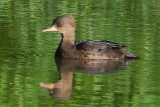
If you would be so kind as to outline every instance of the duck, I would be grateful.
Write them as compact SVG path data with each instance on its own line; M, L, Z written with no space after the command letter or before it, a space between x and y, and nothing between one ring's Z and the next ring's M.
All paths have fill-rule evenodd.
M48 31L60 32L61 34L61 40L57 49L55 53L55 56L64 58L75 59L123 59L121 58L137 59L140 57L136 56L127 50L126 51L125 46L117 43L109 42L111 41L99 40L83 40L75 42L75 33L76 25L74 17L71 15L67 14L65 15L59 16L53 20L53 24L48 28L43 30L43 32L50 32Z

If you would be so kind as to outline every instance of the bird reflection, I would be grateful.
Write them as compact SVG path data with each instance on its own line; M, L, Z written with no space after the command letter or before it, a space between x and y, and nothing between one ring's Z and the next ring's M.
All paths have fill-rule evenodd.
M55 58L56 63L58 70L60 74L60 79L55 83L40 83L40 86L43 87L48 88L49 90L50 95L51 95L58 99L63 100L68 100L71 94L72 90L73 71L74 70L79 70L85 73L90 74L97 74L112 73L116 72L118 70L124 69L125 65L127 65L129 63L135 61L132 59L118 59L110 60L112 59L106 60L87 60L69 59L57 58L59 57Z

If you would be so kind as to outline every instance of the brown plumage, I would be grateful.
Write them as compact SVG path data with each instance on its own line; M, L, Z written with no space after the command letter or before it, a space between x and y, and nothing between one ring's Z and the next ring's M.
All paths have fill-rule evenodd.
M131 58L135 59L139 58L125 49L123 48L126 46L115 43L107 41L93 40L86 40L75 42L75 29L76 27L74 19L71 15L65 15L58 17L54 20L53 24L50 28L43 30L43 32L52 31L57 31L61 33L62 39L56 51L56 56L59 56L65 58L86 59L112 59L127 58Z

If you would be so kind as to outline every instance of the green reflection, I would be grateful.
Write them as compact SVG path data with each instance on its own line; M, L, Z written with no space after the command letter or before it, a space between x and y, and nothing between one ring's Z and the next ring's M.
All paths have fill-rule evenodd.
M160 13L160 2L153 0L138 1L130 0L118 0L114 1L108 0L97 1L87 0L74 1L56 0L33 0L26 1L2 0L0 2L0 69L0 105L4 107L17 106L31 107L32 106L69 106L105 106L112 107L116 106L151 107L160 105L160 87L159 83L160 81L159 76L160 50L158 46L160 46L159 29L160 19L159 21ZM68 14L68 13L73 15L75 18L77 26L76 33L76 41L88 39L97 40L107 40L126 45L128 50L140 57L140 59L130 64L125 69L112 74L94 75L88 75L84 73L76 72L73 73L72 93L69 101L63 101L57 100L48 95L48 90L40 87L38 82L56 82L59 78L59 74L54 61L54 53L59 43L60 37L60 33L42 33L42 30L52 24L52 20L59 15Z

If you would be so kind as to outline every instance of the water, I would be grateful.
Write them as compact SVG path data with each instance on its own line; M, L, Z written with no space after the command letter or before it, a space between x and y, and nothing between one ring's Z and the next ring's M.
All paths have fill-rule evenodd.
M44 1L46 0L26 1L1 0L0 3L0 105L3 107L30 107L35 106L42 107L47 106L51 107L55 106L59 107L60 106L85 106L90 107L94 106L123 107L127 106L144 107L160 107L160 86L159 84L160 54L160 31L159 27L160 21L160 2L155 0L135 1L128 1L124 0L116 1L105 0L101 1L88 1L84 0L78 1L63 1L65 0L58 1L52 0ZM127 46L126 49L127 49L141 58L113 72L103 72L106 70L103 66L98 69L92 68L88 69L89 65L84 68L84 66L78 67L73 66L63 73L59 66L57 67L54 54L60 40L60 33L51 32L43 33L42 30L50 26L54 18L61 15L68 14L68 13L74 15L76 22L76 41L88 39L95 40L106 40L116 42ZM58 97L55 95L49 95L48 88L40 87L39 83L43 82L46 83L58 83L63 75L68 82L63 84L68 91L65 97ZM80 65L92 63L90 62L76 61ZM63 67L67 66L68 62L64 63ZM102 61L101 65L107 63ZM103 71L101 72L92 72L95 71Z

